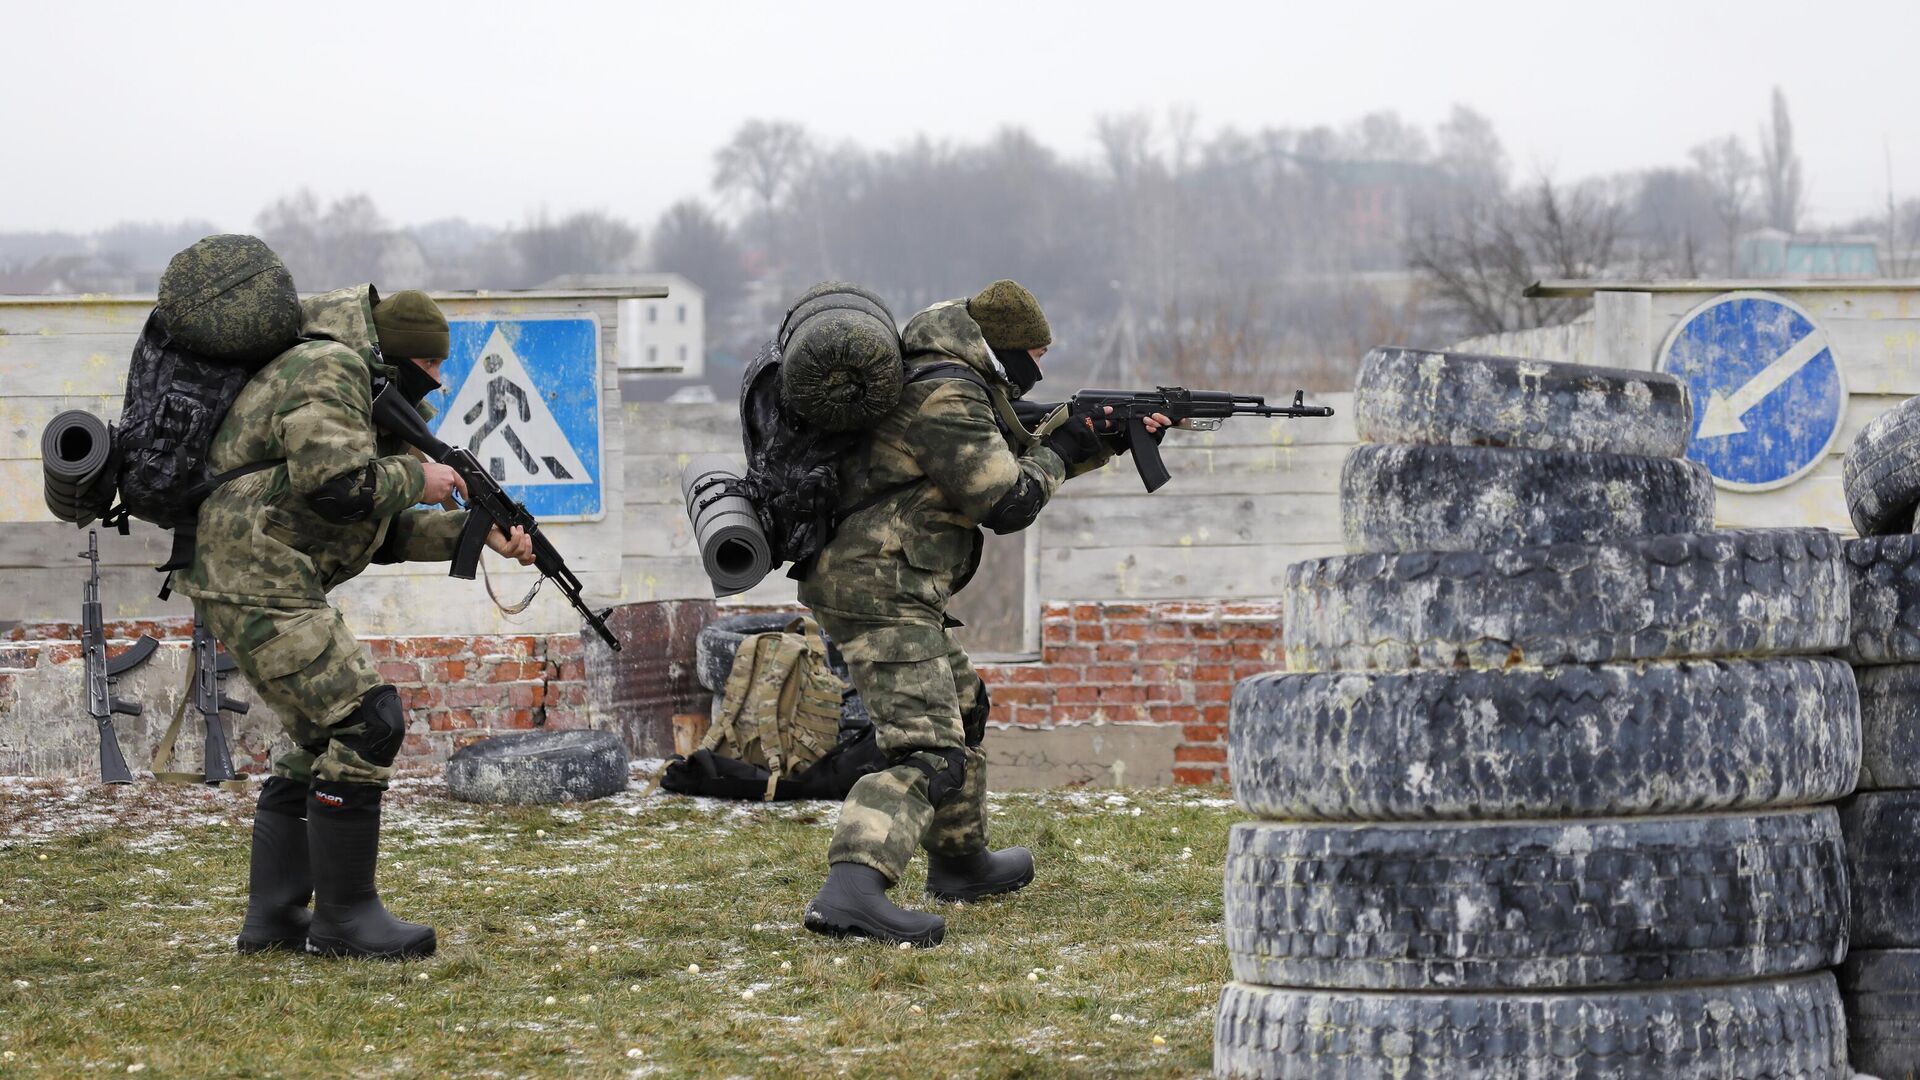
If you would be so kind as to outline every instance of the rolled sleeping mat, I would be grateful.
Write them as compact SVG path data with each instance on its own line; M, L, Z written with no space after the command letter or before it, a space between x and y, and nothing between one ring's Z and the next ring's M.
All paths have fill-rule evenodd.
M106 482L93 489L74 494L57 491L49 482L43 493L48 510L59 520L82 526L104 517L112 505L115 488L112 483Z
M721 455L703 455L690 461L682 476L683 497L704 569L714 585L716 598L742 592L759 583L773 568L771 549L753 504L738 492L739 470L729 458Z
M790 311L778 335L782 400L797 416L827 431L844 431L870 426L895 408L904 385L904 364L898 328L890 312L871 291L846 283L831 282L813 286Z
M107 422L83 410L68 410L55 415L42 431L41 450L46 476L50 483L57 481L64 490L77 491L87 488L107 467L112 451L112 436Z

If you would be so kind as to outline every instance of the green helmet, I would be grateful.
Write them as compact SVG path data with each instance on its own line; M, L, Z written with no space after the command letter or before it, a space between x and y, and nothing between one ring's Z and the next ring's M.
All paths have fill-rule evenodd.
M253 367L264 363L298 342L304 318L291 275L277 255L261 240L247 235L219 234L203 238L174 256L160 279L156 310L173 342L205 357Z

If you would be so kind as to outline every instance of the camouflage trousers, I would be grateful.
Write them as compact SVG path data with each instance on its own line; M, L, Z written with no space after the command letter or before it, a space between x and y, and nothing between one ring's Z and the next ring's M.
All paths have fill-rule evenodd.
M871 714L879 749L892 761L917 752L964 748L966 759L965 783L937 809L929 802L927 773L905 762L859 779L845 800L829 853L829 863L854 862L870 866L897 882L918 846L940 856L961 856L986 847L986 759L978 747L985 730L983 714L971 726L963 720L981 698L982 684L968 657L942 626L938 615L917 613L893 620L812 608L821 629L837 644L848 665L851 678ZM938 770L946 761L932 753L919 757Z
M370 763L340 739L363 731L364 724L351 722L364 694L383 683L367 651L348 628L341 613L332 607L278 608L195 599L196 609L216 638L232 655L248 683L281 719L294 749L274 759L273 774L306 784L316 780L387 786L393 768Z

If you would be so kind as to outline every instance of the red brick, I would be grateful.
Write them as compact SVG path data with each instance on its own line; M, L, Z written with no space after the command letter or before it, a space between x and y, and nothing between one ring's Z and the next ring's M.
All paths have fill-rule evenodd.
M370 655L377 661L397 655L394 639L383 637L361 638Z
M1200 662L1227 662L1233 658L1233 650L1230 645L1222 643L1203 643L1194 645L1195 659Z
M475 718L470 710L462 709L441 709L432 711L427 714L427 722L430 730L439 731L446 731L470 729L476 726Z
M1093 704L1057 704L1052 707L1051 718L1054 722L1064 722L1083 721L1106 718L1112 710Z
M1083 682L1099 684L1125 684L1132 683L1140 673L1137 667L1129 665L1095 665L1084 669Z
M1081 681L1081 669L1077 666L1061 664L1050 664L1045 667L1049 683L1057 686L1077 683Z
M485 669L484 676L486 681L497 683L502 682L514 682L543 679L545 672L544 662L522 660L502 660L493 663Z
M464 654L469 650L466 640L455 638L422 636L399 639L395 655L416 658L444 658Z
M1141 646L1138 657L1144 661L1177 661L1189 659L1192 655L1192 647L1183 643L1159 642Z
M1162 621L1151 624L1151 639L1158 641L1186 641L1190 639L1187 625L1182 623Z
M502 713L496 721L497 727L515 730L528 730L534 728L536 719L535 710L528 708L516 708Z
M1080 604L1072 606L1068 616L1076 622L1083 624L1100 622L1103 616L1102 610L1098 604Z
M1227 760L1227 748L1223 746L1175 746L1173 750L1173 760L1183 762L1206 761L1218 762Z
M1077 685L1059 687L1054 691L1053 700L1057 705L1084 704L1098 701L1099 688L1092 686Z
M81 659L84 650L79 643L49 642L41 647L41 656L44 663L51 664L67 664Z
M1215 770L1210 769L1186 767L1175 767L1172 771L1175 784L1194 785L1202 785L1214 783L1215 778Z
M1195 623L1190 626L1190 637L1196 640L1211 641L1219 639L1221 635L1219 625L1211 623Z
M559 663L557 672L554 677L561 680L583 680L586 676L586 663L582 660L570 660Z
M588 689L583 682L556 686L550 685L548 689L548 703L550 707L556 705L577 707L586 705L588 700Z
M1232 677L1232 666L1224 664L1202 664L1194 666L1193 677L1195 681L1205 683L1217 683L1229 681Z
M1100 686L1098 700L1103 703L1118 704L1144 704L1147 700L1147 687L1135 685Z
M1073 639L1073 625L1064 623L1050 623L1043 626L1042 641L1047 644L1067 643Z
M1231 684L1223 683L1199 683L1194 686L1193 696L1196 701L1202 703L1218 702L1222 703L1231 701Z
M509 686L508 703L517 708L529 708L543 705L545 698L546 684L537 682L528 682L524 683L514 683Z
M1147 623L1123 623L1110 625L1105 628L1106 637L1112 641L1146 641L1149 634Z
M1004 702L1010 704L1043 704L1054 699L1054 691L1049 688L1032 686L1006 686L989 691L995 704Z
M1095 656L1098 661L1105 663L1123 663L1132 664L1137 658L1137 648L1131 643L1105 643L1095 647Z
M1272 662L1277 654L1277 649L1275 644L1250 641L1245 641L1234 644L1232 651L1234 658L1242 660L1259 660Z
M583 644L579 635L554 635L547 638L546 655L551 658L575 658L583 655Z
M1005 675L1003 682L1019 685L1029 685L1044 684L1048 682L1048 670L1039 664L1026 664L1024 665L1013 665L1000 669Z
M1243 679L1272 672L1275 666L1273 662L1269 660L1238 662L1233 667L1233 677L1236 682Z
M432 667L436 679L445 682L458 682L466 679L471 664L469 660L456 659L436 662Z
M458 707L481 707L505 705L508 701L508 695L505 688L499 685L465 683L444 688L443 693L446 704Z
M455 750L462 749L491 737L489 733L481 731L462 731L453 734L452 746Z
M557 709L549 708L546 713L546 719L543 727L548 730L574 730L585 729L591 726L591 716L588 711L575 709Z
M1179 685L1169 682L1156 682L1147 687L1146 699L1151 702L1171 703L1184 700L1184 692Z
M1074 631L1074 639L1079 642L1096 643L1105 641L1106 637L1105 627L1099 623L1090 621L1075 624Z
M29 669L37 666L40 656L40 649L36 646L19 645L0 648L0 668Z
M1202 710L1198 707L1186 704L1176 704L1169 709L1169 718L1174 722L1186 724L1198 721L1202 718Z
M1183 738L1190 743L1216 743L1225 739L1227 735L1227 730L1223 725L1209 724L1185 724L1183 728Z
M1102 618L1108 622L1143 621L1151 614L1147 605L1128 603L1110 603L1101 606Z
M1216 724L1228 724L1230 713L1230 706L1224 703L1204 705L1200 707L1200 717L1204 722Z
M390 684L405 684L421 682L421 674L419 666L409 661L397 660L381 660L376 663L376 668L381 679Z
M1088 647L1064 646L1047 650L1044 654L1044 662L1056 664L1086 664L1092 662L1094 658L1093 650Z
M1230 640L1240 641L1257 640L1271 640L1279 637L1278 623L1259 623L1233 622L1222 625L1222 636Z

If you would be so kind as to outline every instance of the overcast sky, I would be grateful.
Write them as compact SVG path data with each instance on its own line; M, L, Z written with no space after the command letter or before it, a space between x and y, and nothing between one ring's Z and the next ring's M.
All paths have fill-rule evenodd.
M1460 101L1492 117L1520 177L1547 172L1561 179L1685 162L1689 146L1733 131L1752 141L1776 83L1789 95L1816 222L1845 219L1885 205L1889 153L1895 191L1920 195L1920 2L1475 2L1238 3L1176 2L751 3L71 3L0 1L0 229L93 229L122 220L204 219L243 229L266 202L305 185L325 199L364 190L398 224L455 216L503 226L542 210L608 209L645 225L674 198L708 192L712 152L747 117L789 118L826 137L890 146L920 132L968 140L1015 123L1069 154L1090 156L1092 119L1101 113L1192 106L1205 134L1222 127L1341 125L1371 110L1391 109L1426 127Z

